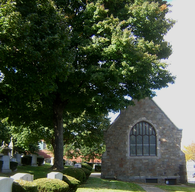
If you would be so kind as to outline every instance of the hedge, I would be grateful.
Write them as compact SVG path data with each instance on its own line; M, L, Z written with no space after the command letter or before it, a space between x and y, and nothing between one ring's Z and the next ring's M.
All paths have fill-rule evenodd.
M70 176L75 178L81 182L82 183L84 183L86 180L86 175L83 169L82 171L82 168L79 168L69 167L70 168L65 168L62 172L62 173Z
M16 180L13 182L12 191L13 192L37 192L37 186L32 182L27 181L23 180Z
M91 171L89 171L89 170L85 168L80 168L85 172L86 178L85 182L87 180L88 180L89 177L91 173Z
M85 163L81 163L82 168L85 168L88 169L91 173L92 169L92 168L89 164Z
M34 180L33 183L37 186L38 192L69 192L69 185L65 182L58 179L41 178L41 179Z
M63 181L65 181L69 186L69 191L67 192L76 192L77 189L79 184L80 184L80 181L75 178L68 175L63 175Z
M97 172L101 172L101 165L95 165L95 171Z

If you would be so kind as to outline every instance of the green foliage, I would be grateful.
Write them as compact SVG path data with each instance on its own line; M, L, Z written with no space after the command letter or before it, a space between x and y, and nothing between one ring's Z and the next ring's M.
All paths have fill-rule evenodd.
M80 184L80 181L75 178L68 175L63 175L63 181L65 181L69 186L69 191L67 192L76 192L77 189L79 184Z
M7 118L3 119L0 119L0 146L4 140L6 142L4 143L9 143L10 142L11 134L7 121Z
M190 145L186 146L184 146L183 152L185 153L186 161L192 160L195 161L195 144L193 141Z
M101 165L95 165L95 171L97 172L101 172Z
M80 168L85 172L86 178L85 182L86 181L87 181L91 173L91 171L89 169L85 168Z
M23 180L14 180L12 188L12 192L37 192L37 186L32 182L27 181Z
M33 181L34 184L36 185L39 192L57 192L55 191L62 192L68 192L69 190L69 185L65 182L58 179L54 179L42 178L43 179L38 179Z
M16 162L10 161L10 168L13 172L14 171L17 169L18 163L19 162Z
M65 174L75 178L81 182L82 183L84 183L86 180L86 175L84 171L83 172L82 168L78 168L68 167L70 168L66 168L63 170L63 174Z
M174 82L174 78L168 70L164 59L168 58L171 53L171 46L163 39L175 22L165 17L170 7L163 1L149 1L141 0L137 1L125 0L94 0L83 1L41 0L24 1L16 0L14 1L2 1L0 9L0 50L1 66L0 70L3 75L0 79L0 112L2 117L9 117L9 121L15 125L42 133L47 132L45 128L53 131L52 139L54 148L55 161L54 168L63 169L63 123L68 124L68 116L79 116L85 111L88 116L106 114L110 111L117 111L133 103L131 99L141 99L147 97L153 97L156 89L160 89ZM83 126L81 130L80 138L87 138L86 143L93 143L88 136L93 134ZM67 134L75 131L71 129ZM68 125L65 129L69 130Z
M91 167L89 164L85 163L81 163L82 168L85 168L88 169L91 173L93 165Z
M87 163L90 167L91 166L92 169L93 167L93 163Z

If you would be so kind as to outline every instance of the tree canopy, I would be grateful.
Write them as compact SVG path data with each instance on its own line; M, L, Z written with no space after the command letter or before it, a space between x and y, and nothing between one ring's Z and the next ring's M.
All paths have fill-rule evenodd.
M8 118L16 125L30 126L35 129L41 126L48 127L54 130L55 143L54 148L54 154L55 158L54 167L58 169L63 169L63 120L67 114L80 114L84 112L95 115L106 114L110 111L115 111L125 107L133 102L127 98L138 99L155 96L155 90L165 87L174 82L174 78L167 68L167 64L162 60L168 58L171 53L171 46L164 40L164 36L175 22L165 17L169 10L169 6L166 1L158 0L74 0L1 0L0 15L0 69L2 73L0 83L0 97L1 115Z
M186 161L192 160L195 161L195 144L193 141L190 145L186 146L184 146L183 152L185 153Z

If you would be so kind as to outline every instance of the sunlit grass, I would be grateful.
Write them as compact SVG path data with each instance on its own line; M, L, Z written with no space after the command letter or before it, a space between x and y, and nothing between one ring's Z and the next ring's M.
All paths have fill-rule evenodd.
M89 178L87 182L86 183L81 185L77 190L77 192L101 192L99 191L104 192L132 192L134 191L139 192L143 192L144 190L139 186L133 183L124 182L115 180L108 180L97 178Z
M172 192L195 192L195 187L191 186L185 186L175 185L177 186L173 185L173 186L168 185L165 185L161 186L156 186L163 190L169 191Z

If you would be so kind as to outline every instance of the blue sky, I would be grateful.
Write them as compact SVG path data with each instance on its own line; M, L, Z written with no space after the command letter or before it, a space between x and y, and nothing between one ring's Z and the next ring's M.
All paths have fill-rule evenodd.
M195 13L194 9L195 5L195 0L170 0L169 2L173 5L171 9L173 11L167 16L176 20L177 22L172 29L168 33L165 38L168 41L172 44L173 53L166 62L170 64L169 69L176 78L175 84L171 85L167 88L162 89L157 92L157 96L153 99L157 104L167 115L178 128L183 130L182 147L191 144L193 140L195 143L195 92L194 88L195 78L195 63L194 59L195 51L194 44L195 46L195 29L194 25Z

